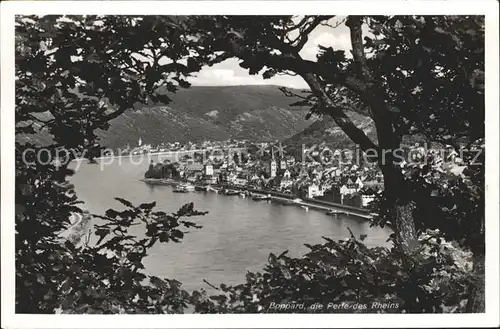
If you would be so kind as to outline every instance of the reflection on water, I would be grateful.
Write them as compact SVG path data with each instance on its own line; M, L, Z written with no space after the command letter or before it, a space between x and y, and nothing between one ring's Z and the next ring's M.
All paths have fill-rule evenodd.
M210 212L204 216L190 218L190 220L202 225L203 229L191 229L181 243L158 244L151 250L145 262L146 270L150 274L162 277L174 278L182 282L184 287L189 290L206 287L201 280L205 279L215 284L223 282L229 284L242 283L246 272L262 269L270 252L278 254L287 249L291 256L299 256L308 250L302 243L314 244L323 242L322 236L327 236L335 240L349 237L349 227L356 236L368 234L364 242L369 246L384 245L389 233L386 229L370 228L368 223L363 220L344 216L330 217L319 211L311 210L306 212L300 208L265 202L259 202L237 196L225 196L209 192L173 193L170 186L150 186L140 181L148 165L148 160L135 165L126 159L122 159L121 163L116 162L108 165L82 163L71 180L75 185L76 191L81 200L85 202L84 207L93 213L102 214L109 208L120 209L122 205L112 198L119 197L126 199L137 205L141 203L157 201L156 209L168 212L175 212L185 203L194 202L195 209ZM141 227L132 227L131 232L138 235L143 234Z

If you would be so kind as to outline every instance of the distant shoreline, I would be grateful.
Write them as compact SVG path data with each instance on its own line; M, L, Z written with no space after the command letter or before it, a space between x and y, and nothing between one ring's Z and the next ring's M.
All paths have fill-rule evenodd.
M96 160L115 158L133 157L140 156L159 156L157 155L179 154L192 153L201 152L214 151L211 149L196 149L192 150L186 150L168 151L149 153L150 152L134 154L118 155L114 155L98 157L94 158ZM227 148L225 149L230 149L234 151L242 150L246 148L240 147L236 147L234 148ZM214 148L214 150L224 150L224 148ZM73 160L74 161L78 159Z

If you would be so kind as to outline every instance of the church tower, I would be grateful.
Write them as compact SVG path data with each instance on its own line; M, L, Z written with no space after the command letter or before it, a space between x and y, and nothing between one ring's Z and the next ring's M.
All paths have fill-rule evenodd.
M302 164L301 169L299 175L302 178L307 178L305 177L309 178L309 174L306 167L305 168L305 164Z
M274 157L274 150L272 150L272 156L270 164L270 178L272 178L276 177L277 167L277 163Z

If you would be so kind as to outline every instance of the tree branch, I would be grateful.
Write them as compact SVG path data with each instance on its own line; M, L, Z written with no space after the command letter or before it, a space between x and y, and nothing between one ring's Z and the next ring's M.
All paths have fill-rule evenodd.
M367 100L367 90L365 84L360 80L346 73L340 73L332 71L328 65L321 63L302 59L299 55L295 54L285 53L282 55L269 54L268 52L261 52L256 54L248 55L243 54L241 51L232 51L236 56L246 61L255 61L264 63L268 67L281 70L292 71L299 75L307 73L313 73L323 78L327 83L343 85L360 96L363 100Z
M280 44L273 44L269 46L284 50L282 55L271 54L267 51L256 52L248 51L234 42L230 43L229 48L219 50L228 52L245 61L260 63L268 67L280 70L287 70L295 72L304 78L313 92L317 97L323 111L331 116L337 124L348 136L352 141L360 146L362 150L375 149L379 147L372 141L368 137L362 130L358 128L346 114L342 108L335 104L326 92L321 82L318 77L325 78L328 83L343 85L358 94L363 101L367 101L369 106L372 98L367 96L368 94L365 84L358 79L347 74L332 71L328 65L320 63L302 59L297 52L292 52L288 49L290 45L276 39ZM314 24L309 25L307 29L311 31L325 19L324 17L314 21ZM242 34L241 38L243 41L244 37ZM362 21L359 20L359 27Z
M300 31L300 35L301 37L296 47L297 51L300 51L307 42L309 38L309 34L318 26L323 22L332 18L336 16L316 16L310 24L306 26L303 30Z
M370 149L374 150L378 150L378 146L372 141L369 138L361 129L359 129L345 113L341 107L335 105L325 91L315 74L309 73L302 74L302 76L313 92L318 98L321 105L321 109L332 117L336 123L348 136L354 143L358 144L363 151L366 151Z
M335 24L336 25L327 24L329 23L322 23L319 25L323 26L326 26L332 28L336 28L341 25L341 24L346 22L347 18L345 18L343 19Z
M365 90L360 95L361 99L372 109L373 118L377 129L377 135L381 148L392 149L399 147L400 141L400 137L395 134L392 124L391 114L383 96L382 91L376 82L367 64L362 38L362 31L361 29L363 18L362 16L349 16L346 23L350 30L351 43L352 47L352 52L358 78L361 80L360 88Z
M103 115L102 118L99 123L109 122L109 121L114 119L116 118L125 112L128 108L132 108L132 105L123 105L121 106L113 112L106 115Z
M362 16L349 16L346 22L346 26L350 28L350 34L352 50L353 57L356 68L356 72L359 78L368 83L372 82L372 76L368 68L366 60L362 38L362 32L361 28L362 22Z
M228 32L232 37L228 43L222 43L213 49L214 52L219 51L225 52L221 58L225 59L234 56L249 62L262 62L268 67L286 71L292 71L300 75L308 72L316 74L324 79L329 83L343 85L360 96L364 101L366 98L366 87L363 81L348 73L333 71L331 67L327 64L303 59L298 53L297 47L285 42L274 36L270 35L266 36L265 39L268 46L279 50L283 54L270 54L267 50L255 52L255 49L246 49L244 44L245 38L245 31L241 30L237 31L232 30ZM335 16L318 16L318 18L305 29L302 33L308 32L309 33L321 23ZM302 39L299 43L303 42L305 44L308 40Z
M293 92L286 87L279 87L279 90L287 97L294 97L299 98L304 100L308 99L310 95L306 97L305 97Z
M284 30L282 31L287 33L292 31L298 29L305 24L309 17L308 16L304 16L300 21L300 22L288 28L282 29Z

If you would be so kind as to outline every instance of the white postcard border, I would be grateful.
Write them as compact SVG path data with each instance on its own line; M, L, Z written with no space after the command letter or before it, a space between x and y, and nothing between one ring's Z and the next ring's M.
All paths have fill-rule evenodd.
M437 0L417 1L394 1L265 1L162 1L31 1L1 2L1 156L1 207L2 305L2 327L11 328L230 328L260 328L279 327L283 328L382 327L463 327L499 325L499 154L499 99L498 32L499 28L498 13L498 1L442 1ZM394 315L366 314L311 314L289 315L282 314L234 315L28 315L14 314L15 271L14 256L14 129L14 14L94 14L104 14L164 15L195 14L317 14L334 13L339 15L356 14L463 14L486 15L486 206L486 314L400 314Z

